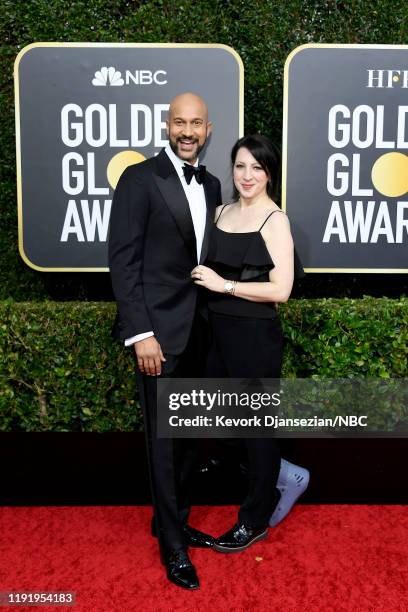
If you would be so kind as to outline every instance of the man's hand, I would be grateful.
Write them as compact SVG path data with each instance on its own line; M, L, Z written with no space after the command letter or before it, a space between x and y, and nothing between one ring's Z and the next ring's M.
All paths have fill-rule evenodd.
M147 375L156 376L161 375L161 366L162 362L166 361L162 352L160 345L154 336L139 341L134 344L135 351L137 358L138 366L141 372Z

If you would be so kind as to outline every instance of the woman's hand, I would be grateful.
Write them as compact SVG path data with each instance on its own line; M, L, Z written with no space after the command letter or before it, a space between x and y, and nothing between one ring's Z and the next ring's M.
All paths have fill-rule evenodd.
M225 280L221 277L212 269L203 265L198 265L191 271L191 276L196 284L202 286L211 291L223 293Z

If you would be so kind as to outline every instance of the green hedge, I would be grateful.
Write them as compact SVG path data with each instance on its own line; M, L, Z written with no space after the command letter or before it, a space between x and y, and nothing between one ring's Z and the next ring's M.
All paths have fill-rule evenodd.
M10 300L0 303L0 431L91 431L100 432L141 430L142 424L135 383L132 352L111 339L110 330L116 308L111 303L17 303ZM331 378L350 377L400 378L407 377L408 327L408 299L397 300L366 298L358 300L292 300L280 308L286 341L283 377L305 377L315 376Z
M0 231L0 266L2 273L0 299L43 300L56 295L55 285L58 275L54 273L51 281L49 275L31 270L20 259L17 248L17 213L16 209L13 75L13 60L21 48L35 41L159 42L222 43L234 47L242 58L245 68L245 127L248 132L259 131L279 142L281 131L283 64L289 52L300 44L312 42L341 43L373 43L408 44L408 3L389 0L355 0L344 2L337 0L251 0L93 0L30 0L26 2L0 0L2 53L0 63L3 84L0 94L0 208L2 212ZM77 275L74 279L66 277L57 280L63 288L57 296L79 299L84 295L93 300L86 282ZM320 294L326 294L321 283L318 287ZM375 288L374 281L369 288L370 294ZM387 294L395 294L389 286ZM349 281L343 284L346 292Z

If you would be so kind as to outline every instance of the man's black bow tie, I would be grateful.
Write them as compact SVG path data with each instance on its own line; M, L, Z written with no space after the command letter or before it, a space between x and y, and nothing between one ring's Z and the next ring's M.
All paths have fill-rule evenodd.
M203 165L199 165L196 167L189 164L184 164L183 169L184 174L187 184L190 184L194 175L198 184L202 184L204 180L206 173L206 167Z

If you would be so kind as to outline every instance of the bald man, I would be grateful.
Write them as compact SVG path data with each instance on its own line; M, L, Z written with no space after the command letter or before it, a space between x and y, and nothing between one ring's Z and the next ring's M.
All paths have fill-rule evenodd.
M190 277L192 269L206 258L209 234L213 221L215 208L221 203L220 181L198 164L198 157L211 131L206 103L194 93L184 93L173 99L170 105L167 124L169 143L157 156L127 168L122 175L114 194L110 224L109 249L109 268L118 311L113 334L133 348L137 364L136 371L140 401L144 418L154 512L151 535L157 535L168 578L180 587L197 589L199 584L195 569L188 556L188 547L213 547L213 538L189 526L187 522L190 506L188 495L188 481L196 461L196 440L158 439L156 417L157 377L200 377L204 372L205 344L208 336L205 321L200 312L200 290Z

